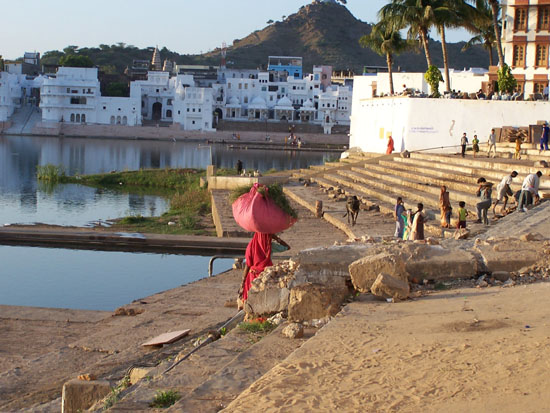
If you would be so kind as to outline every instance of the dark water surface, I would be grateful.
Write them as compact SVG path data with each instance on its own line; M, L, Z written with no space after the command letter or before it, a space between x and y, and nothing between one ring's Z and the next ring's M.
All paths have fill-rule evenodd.
M136 299L141 298L201 279L208 275L208 267L209 257L173 255L144 254L21 247L0 246L0 304L9 305L97 310L111 311ZM221 259L214 262L214 274L231 268L232 259Z
M115 171L155 168L203 168L212 163L219 167L234 167L238 159L243 160L244 168L261 170L306 168L310 165L320 164L336 154L320 152L230 149L229 145L202 145L198 143L143 141L107 139L89 139L7 136L0 135L0 225L7 223L22 223L27 224L39 222L48 224L86 226L90 221L110 219L130 215L155 216L162 214L169 206L163 197L130 194L103 190L77 185L59 185L49 188L36 181L36 166L50 164L63 166L67 174L91 174Z
M335 153L258 150L236 150L224 145L203 146L196 143L181 143L145 141L7 136L0 135L0 226L6 223L42 223L64 225L84 226L93 221L132 215L154 216L162 214L169 206L163 197L132 194L96 189L78 185L58 185L50 189L36 181L36 165L63 165L67 174L92 174L113 171L174 167L204 168L212 162L219 167L233 167L238 159L242 160L245 168L264 171L269 169L304 168L335 156ZM80 309L111 310L137 299L206 277L209 257L126 253L0 246L0 304ZM213 273L218 273L231 267L231 260L216 260Z

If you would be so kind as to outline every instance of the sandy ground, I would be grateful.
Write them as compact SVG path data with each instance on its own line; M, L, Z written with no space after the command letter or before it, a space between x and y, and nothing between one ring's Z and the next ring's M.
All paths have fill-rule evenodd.
M239 396L224 412L254 411L260 405L263 412L467 412L550 412L550 311L547 304L550 297L550 284L540 283L521 287L480 289L464 289L441 292L416 300L399 303L377 302L366 296L351 304L319 333Z

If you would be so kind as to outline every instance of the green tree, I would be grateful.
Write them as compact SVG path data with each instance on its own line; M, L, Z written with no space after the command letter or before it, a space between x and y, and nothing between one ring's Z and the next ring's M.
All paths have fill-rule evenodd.
M112 82L106 86L105 92L105 96L116 97L128 97L129 95L129 89L128 84L127 84L120 82Z
M496 41L497 51L499 62L499 67L502 69L505 64L504 61L504 57L502 48L500 28L499 22L500 4L499 0L488 0L491 7L492 13L493 23L493 27L495 34Z
M59 59L59 65L66 67L80 67L89 68L94 66L93 61L88 56L77 54L69 54L64 56Z
M470 8L470 13L467 13L464 19L462 26L467 30L474 35L464 46L462 50L464 51L476 45L480 45L489 53L489 65L494 66L493 49L496 43L495 33L493 25L492 10L488 0L475 0L475 7ZM498 31L500 32L500 22Z
M501 93L505 92L509 93L513 93L513 92L517 85L517 81L512 75L510 67L506 63L503 66L499 68L498 73L498 88Z
M393 56L405 51L412 47L412 44L403 39L398 28L386 22L382 21L374 26L373 27L370 34L362 36L359 41L360 45L365 48L369 48L381 56L385 56L388 70L390 90L390 94L394 95L393 72L392 66L393 64Z
M68 55L69 54L75 54L78 48L78 46L73 45L69 45L63 49L63 52Z

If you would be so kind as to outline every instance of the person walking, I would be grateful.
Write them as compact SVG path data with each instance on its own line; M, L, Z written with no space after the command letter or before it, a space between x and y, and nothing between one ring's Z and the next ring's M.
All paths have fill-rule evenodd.
M468 143L468 140L466 132L464 132L462 137L461 140L461 155L463 159L465 157L466 147Z
M388 138L387 148L386 153L388 155L392 153L393 153L394 149L394 142L392 137L391 134Z
M506 206L509 198L508 197L513 195L513 190L512 192L511 185L514 178L517 177L518 173L517 171L513 171L510 175L503 177L501 181L497 186L497 198L495 203L493 207L493 215L496 216L496 208L500 201L504 200L504 204L502 210L504 215L506 212Z
M521 158L521 152L522 138L518 136L517 138L516 136L515 146L514 159L520 160Z
M521 192L519 197L518 212L527 212L527 206L531 205L533 202L537 203L540 198L539 197L538 191L540 183L540 178L542 175L542 171L537 171L536 174L530 174L524 179Z
M450 202L449 193L445 185L441 186L441 191L439 199L440 210L441 216L441 227L446 228L450 228L452 209Z
M402 239L405 228L405 218L404 220L405 209L402 197L398 197L396 203L394 211L395 223L396 221L396 227L394 235L397 238Z
M542 132L540 140L540 151L546 150L544 151L548 151L548 147L549 135L550 129L548 125L548 122L545 122L543 126Z
M478 179L477 183L480 184L476 194L481 200L476 204L477 214L478 218L476 222L486 224L484 225L489 225L487 213L492 204L491 198L492 192L492 183L486 181L483 177Z
M492 149L493 151L493 158L497 156L496 149L496 139L495 128L491 129L491 132L488 137L488 148L487 157L490 157L491 151Z

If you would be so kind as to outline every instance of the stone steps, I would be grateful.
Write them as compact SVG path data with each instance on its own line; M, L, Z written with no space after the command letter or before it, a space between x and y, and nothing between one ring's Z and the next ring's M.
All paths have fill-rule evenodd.
M431 196L437 198L437 206L439 206L440 185L435 185L427 179L422 179L419 183L420 179L412 178L406 178L401 174L395 175L380 171L373 168L354 168L350 173L340 172L344 175L364 183L368 183L372 180L377 180L389 184L393 183L392 187L398 186L404 188L411 188L419 192L424 198ZM462 191L454 190L450 192L450 199L455 202L464 201L470 204L477 203L478 199L474 194L478 187L471 188L467 185L466 190Z

